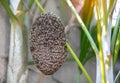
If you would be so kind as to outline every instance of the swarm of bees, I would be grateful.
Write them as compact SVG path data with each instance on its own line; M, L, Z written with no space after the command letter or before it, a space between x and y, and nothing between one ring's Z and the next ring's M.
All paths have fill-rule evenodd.
M65 39L64 27L60 19L60 18L55 15L51 13L47 13L45 14L41 14L35 21L32 26L30 33L30 48L31 54L35 63L36 67L44 74L46 75L50 75L57 71L61 66L65 60L65 59L67 55L67 50L65 45L66 37Z

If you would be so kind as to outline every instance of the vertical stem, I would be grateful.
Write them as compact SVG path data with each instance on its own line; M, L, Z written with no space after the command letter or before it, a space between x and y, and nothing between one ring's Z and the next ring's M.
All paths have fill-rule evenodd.
M88 30L87 29L87 28L80 17L73 5L70 0L65 0L72 11L78 21L81 26L82 29L86 35L91 45L91 46L93 49L96 55L97 53L98 55L98 49L95 43Z
M75 60L82 71L89 83L93 83L92 80L88 74L83 66L74 52L68 43L66 42L67 49L68 49L74 59Z
M101 83L102 82L102 83L106 83L106 75L105 75L105 65L104 65L103 49L102 49L103 47L102 47L102 39L101 36L102 34L101 34L101 26L100 23L101 23L101 16L100 16L100 12L99 12L99 3L98 3L98 0L95 0L95 5L96 5L96 14L97 14L97 20L98 20L98 23L97 23L97 30L98 30L98 33L97 34L98 43L99 43L99 56L97 60L97 63L98 65L97 66L101 66L99 67L101 69L101 76L100 77L97 77L96 83L98 81L99 78L101 81L98 82L98 83ZM99 71L99 69L97 69L97 73L99 76L100 74L98 74L99 72L98 71ZM98 61L98 60L100 60ZM100 64L100 65L99 65ZM101 79L100 78L101 78Z
M111 20L111 16L107 16L110 14L107 15L107 10L106 5L107 5L105 0L102 0L98 1L100 0L95 0L96 10L98 23L97 25L98 33L97 38L98 36L99 48L100 52L99 50L99 57L100 63L101 67L100 65L101 71L102 83L107 83L105 82L113 83L113 71L112 56L110 50L110 44L111 38L110 40L111 36L111 25L112 27L111 23L112 24ZM101 77L96 77L99 78ZM99 83L101 83L100 81ZM97 80L96 81L97 83Z
M103 55L102 44L101 31L101 27L99 25L99 20L98 22L98 27L97 25L98 31L97 35L99 46L99 58L101 71L102 81L102 83L106 83L106 79L105 70L104 57Z
M103 48L102 48L104 60L105 70L106 77L106 81L110 83L113 83L113 62L112 55L110 50L111 50L110 46L111 38L111 34L112 22L112 18L109 13L106 12L108 12L107 8L108 2L107 4L107 0L101 0L101 10L102 8L101 13L102 11L101 16L101 26L102 30L101 30L102 44Z
M101 0L101 19L102 21L100 22L103 22L103 26L102 26L104 33L108 34L107 33L107 0Z
M27 83L28 72L27 67L27 63L28 47L27 48L28 41L27 43L28 39L27 40L28 36L27 38L28 33L27 35L27 30L25 26L22 24L24 23L19 20L20 19L19 15L18 17L15 17L20 21L18 22L15 18L15 21L11 21L11 28L10 43L9 59L8 66L7 81L7 83ZM20 1L22 0L15 0L15 2L13 0L10 1L11 6L13 6L14 10L11 11L14 12L15 15L18 14L17 10L18 8L19 3L21 6ZM15 3L17 4L17 7L14 6ZM22 23L19 23L20 22Z

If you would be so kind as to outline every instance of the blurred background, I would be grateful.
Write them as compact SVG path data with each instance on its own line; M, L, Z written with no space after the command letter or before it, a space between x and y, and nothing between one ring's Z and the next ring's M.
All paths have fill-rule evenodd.
M85 67L85 68L92 79L94 83L96 82L96 59L95 54L92 49L88 40L83 31L82 31L80 26L76 20L70 9L64 0L39 0L39 1L45 10L47 12L51 12L55 14L60 17L65 27L66 38L69 43L76 54L79 58L82 63ZM45 76L37 69L35 65L31 64L33 65L30 64L27 66L28 70L28 83L88 83L88 82L81 71L78 67L78 66L70 54L68 52L68 55L65 62L60 68L59 70L52 75ZM11 22L9 19L9 17L4 7L3 7L0 2L0 83L6 83L8 63L9 51L10 46ZM96 23L93 12L93 7L89 7L93 5L92 4L89 0L71 0L73 4L79 13L83 21L86 25L92 36L94 40L98 40L97 39L96 28L95 29ZM32 4L32 6L28 6L29 2L29 0L24 0L22 4L24 5L23 11L24 10L28 10L26 13L25 18L29 21L25 21L26 24L27 22L28 28L27 26L28 33L29 35L29 31L32 25L32 24L35 20L41 13L35 3ZM117 1L113 15L113 19L112 24L114 27L116 20L117 16L120 9L119 3L120 5L120 0L117 0ZM118 56L119 60L118 58L117 61L114 67L114 75L115 77L120 69L120 56ZM33 60L30 52L28 48L28 52L29 51L27 56L28 62L34 61ZM11 2L8 0L8 3L12 3L12 6L10 7L17 5L17 4L16 0L10 0L13 2ZM117 83L120 83L120 79L119 79ZM119 51L118 55L120 55L120 48ZM96 45L98 42L96 41ZM14 6L13 9L14 11Z

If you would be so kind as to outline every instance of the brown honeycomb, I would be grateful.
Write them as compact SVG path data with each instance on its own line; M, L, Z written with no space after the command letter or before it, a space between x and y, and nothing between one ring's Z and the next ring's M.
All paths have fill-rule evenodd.
M66 42L65 38L64 27L60 19L56 16L51 13L45 13L47 14L42 14L37 18L33 24L33 25L30 32L30 46L31 54L37 67L42 73L46 75L50 75L52 74L59 69L65 60L65 59L67 55L67 50L65 44L65 40Z

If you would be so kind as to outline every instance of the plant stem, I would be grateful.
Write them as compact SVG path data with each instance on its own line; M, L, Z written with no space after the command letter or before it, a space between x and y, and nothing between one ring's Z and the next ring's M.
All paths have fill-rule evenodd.
M28 61L28 65L34 65L34 61Z
M91 78L90 77L81 63L76 55L73 51L69 44L69 43L66 42L66 46L69 51L74 59L75 59L76 62L81 69L83 73L89 82L89 83L93 83ZM45 13L44 9L42 7L39 3L38 0L35 0L36 4L38 5L41 12L44 13Z
M45 13L45 11L43 7L41 5L38 0L35 0L35 2L42 13Z
M15 21L19 21L18 20L14 14L13 13L8 4L6 0L0 0L1 3L5 9L9 16L11 20L12 21L17 22Z
M118 80L120 76L120 69L116 77L115 78L114 83L116 83L117 79Z
M113 32L111 44L112 54L113 52L114 60L113 59L115 65L118 55L119 45L118 43L119 43L120 43L119 38L120 40L119 34L120 36L120 9L119 11L116 22ZM119 42L117 43L116 44L117 41ZM118 37L117 38L117 36L118 36Z
M83 66L74 52L70 46L69 43L66 42L66 44L67 48L76 62L82 71L86 78L89 82L89 83L93 83L92 80Z
M65 0L70 8L77 19L82 28L86 35L95 53L96 54L100 53L99 52L97 47L93 39L87 29L87 28L80 17L76 10L72 4L70 0Z
M106 8L107 5L106 0L101 0L101 14L99 13L101 16L101 21L103 24L102 28L103 28L104 33L108 34L107 33L107 15L106 10L107 12L107 6Z
M28 38L27 29L23 22L22 20L21 22L21 18L24 18L24 14L23 16L20 16L16 15L20 13L18 13L18 9L23 12L23 10L18 8L21 7L18 5L24 6L22 5L20 0L16 0L15 2L11 0L10 1L11 6L12 4L16 4L16 6L13 6L13 10L12 11L7 2L5 1L7 0L4 0L5 2L2 2L5 4L3 4L5 9L6 9L7 12L10 17L10 20L12 20L11 23L11 28L10 41L9 56L8 66L7 73L7 79L6 83L29 83L27 82L28 80L27 81L28 75L27 62L28 48ZM14 12L15 14L12 13Z
M120 20L120 11L119 11L116 22L113 32L111 45L112 49L112 53L113 52L116 40L118 31L119 31L118 28L119 30Z
M113 52L114 58L114 66L116 62L119 54L117 53L119 53L120 43L120 27L119 25L119 29L118 32L119 30L117 37L114 49L114 54Z
M95 4L96 6L97 20L98 20L97 27L98 31L97 36L100 50L99 51L99 58L101 71L101 75L102 79L101 78L102 82L102 83L106 83L106 79L105 70L104 59L103 55L102 44L101 31L100 19L100 15L98 14L100 14L99 9L99 5L97 0L96 0ZM97 64L97 66L98 66L98 65Z

